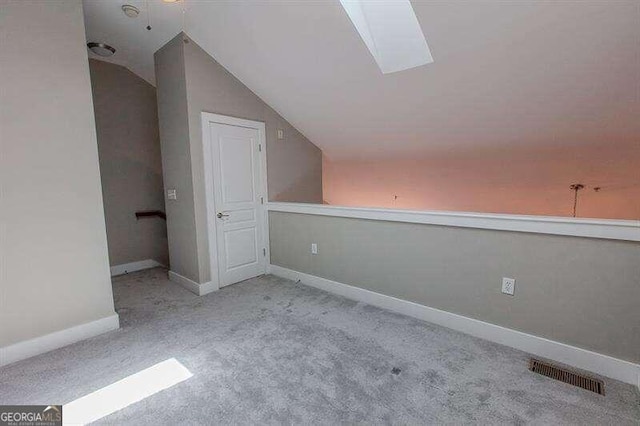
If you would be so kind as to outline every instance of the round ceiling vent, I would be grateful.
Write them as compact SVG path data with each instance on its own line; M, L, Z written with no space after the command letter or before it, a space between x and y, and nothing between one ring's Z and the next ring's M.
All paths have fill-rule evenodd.
M107 57L112 56L116 51L116 49L104 43L88 42L87 46L92 52L100 56Z
M137 18L140 12L138 8L134 6L127 4L121 6L121 8L125 15L130 18Z

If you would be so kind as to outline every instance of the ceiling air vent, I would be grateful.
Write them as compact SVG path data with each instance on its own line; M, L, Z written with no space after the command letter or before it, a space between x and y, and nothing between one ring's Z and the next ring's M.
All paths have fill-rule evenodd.
M560 367L532 358L529 363L529 370L542 375L594 392L601 395L604 395L604 383L600 380L576 373Z

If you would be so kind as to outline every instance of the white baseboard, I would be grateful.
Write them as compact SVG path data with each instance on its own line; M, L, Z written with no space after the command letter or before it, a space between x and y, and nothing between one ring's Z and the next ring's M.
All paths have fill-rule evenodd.
M153 259L146 259L146 260L111 266L110 268L111 276L116 276L137 271L148 269L156 267L167 267Z
M304 284L375 306L433 323L542 357L559 362L640 387L640 365L627 361L522 332L411 302L319 277L295 271L275 265L268 265L269 273L295 281L299 280Z
M20 342L1 348L0 349L0 367L50 351L72 344L76 342L96 336L119 328L119 316L116 314L100 319L65 329L42 336Z
M201 296L210 293L219 289L214 283L208 282L200 284L194 281L172 271L168 271L169 280L182 286L197 295Z

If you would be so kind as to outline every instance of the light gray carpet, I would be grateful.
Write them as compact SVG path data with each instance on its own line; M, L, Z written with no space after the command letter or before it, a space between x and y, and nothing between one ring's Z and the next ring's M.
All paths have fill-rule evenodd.
M41 404L66 403L169 358L175 358L194 374L191 378L98 421L107 424L339 424L368 423L413 424L455 423L502 424L640 424L640 396L635 387L607 379L605 397L531 373L527 369L527 354L423 322L352 301L272 276L251 279L199 298L167 280L165 270L155 269L115 278L114 291L122 329L0 369L0 404Z

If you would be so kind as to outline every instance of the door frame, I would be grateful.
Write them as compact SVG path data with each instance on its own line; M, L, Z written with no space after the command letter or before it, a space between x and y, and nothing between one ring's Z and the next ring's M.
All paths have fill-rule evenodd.
M259 173L260 185L258 197L263 197L262 209L262 219L258 218L258 222L262 222L263 230L263 239L262 244L265 251L264 273L266 273L270 262L269 231L268 212L267 208L268 198L266 147L266 130L264 122L250 120L206 112L202 111L201 115L202 137L205 186L205 192L210 269L210 278L215 290L219 290L221 280L218 260L217 237L217 229L214 217L216 213L214 190L214 177L212 161L212 143L209 130L208 123L212 122L221 124L254 129L258 131L259 157Z

